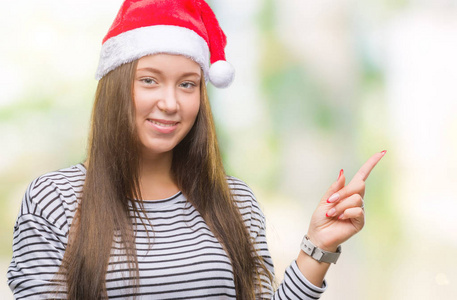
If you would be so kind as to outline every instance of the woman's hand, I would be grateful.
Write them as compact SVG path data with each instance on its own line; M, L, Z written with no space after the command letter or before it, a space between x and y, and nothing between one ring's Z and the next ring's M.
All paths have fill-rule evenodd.
M341 169L340 175L337 181L333 183L320 202L311 219L308 232L308 236L312 243L324 250L333 252L336 251L337 247L362 229L365 222L365 217L363 205L363 199L365 191L365 181L374 167L384 155L385 151L374 154L360 169L355 175L349 184L345 187L345 177Z

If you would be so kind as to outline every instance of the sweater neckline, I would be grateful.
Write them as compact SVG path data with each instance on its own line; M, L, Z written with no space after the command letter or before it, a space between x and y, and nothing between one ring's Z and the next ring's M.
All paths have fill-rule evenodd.
M172 206L180 202L186 202L186 198L184 196L181 191L180 191L175 194L169 197L162 199L157 199L151 200L147 199L142 201L143 204L145 208L160 208Z

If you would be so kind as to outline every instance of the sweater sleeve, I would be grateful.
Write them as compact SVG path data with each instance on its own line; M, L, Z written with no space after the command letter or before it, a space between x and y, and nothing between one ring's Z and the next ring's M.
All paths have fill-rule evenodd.
M65 295L56 291L62 290L60 284L53 280L61 264L67 243L67 233L68 227L61 203L61 197L59 187L48 178L38 178L30 184L23 198L21 209L14 227L13 244L13 256L7 274L8 283L16 299L66 299Z
M265 265L271 274L274 282L274 265L268 247L266 236L265 218L251 189L243 182L235 178L229 177L229 184L237 202L243 217L244 221L250 232L251 237L254 241L254 246L258 254L262 259ZM318 287L309 282L299 269L294 260L285 271L284 279L274 291L273 282L269 281L269 276L261 275L261 281L262 285L260 290L258 290L256 299L272 299L276 300L291 299L319 299L327 287L325 279L322 287Z
M284 278L272 296L269 296L267 292L265 295L264 291L269 291L268 286L268 282L263 281L262 292L261 299L273 299L277 300L288 299L319 299L322 294L326 289L326 283L324 280L323 287L318 287L309 282L299 269L295 261L294 260L285 271ZM274 268L272 259L269 252L266 240L265 227L265 222L261 210L259 210L259 215L262 220L259 232L255 239L255 246L259 254L263 259L267 267L274 277Z

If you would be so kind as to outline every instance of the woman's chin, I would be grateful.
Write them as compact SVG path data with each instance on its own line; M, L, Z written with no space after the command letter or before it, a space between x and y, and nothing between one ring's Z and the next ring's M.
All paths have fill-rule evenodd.
M171 155L174 147L176 145L155 145L153 146L143 146L142 152L142 156L145 158L156 158Z

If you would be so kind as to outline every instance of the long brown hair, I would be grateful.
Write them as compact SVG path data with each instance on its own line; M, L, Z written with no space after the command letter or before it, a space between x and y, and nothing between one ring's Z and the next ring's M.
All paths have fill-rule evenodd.
M139 143L135 128L133 96L133 80L137 65L136 61L121 66L104 76L99 82L96 93L89 141L87 173L80 201L70 232L69 241L59 273L63 274L67 289L68 299L97 299L106 296L106 275L115 233L119 235L124 246L131 275L134 279L133 286L138 286L139 271L135 245L135 235L129 208L131 202L134 216L142 217L142 202L130 199L142 199L139 184ZM261 287L260 276L261 272L271 280L271 275L254 248L253 243L229 189L218 146L213 119L203 78L200 85L201 96L200 109L193 127L184 139L173 150L172 172L181 191L199 212L226 251L231 261L234 275L237 299L254 299L256 290Z

